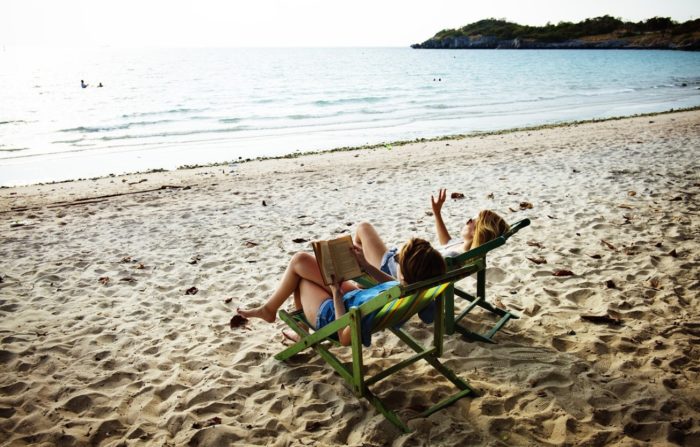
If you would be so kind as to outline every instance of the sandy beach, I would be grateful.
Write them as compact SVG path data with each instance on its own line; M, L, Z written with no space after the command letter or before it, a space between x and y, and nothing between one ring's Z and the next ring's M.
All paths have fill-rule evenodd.
M0 446L253 445L289 446L342 445L363 446L700 445L700 110L543 129L244 163L234 169L223 166L0 189ZM466 197L445 203L444 218L455 235L466 218L487 207L514 222L527 216L533 223L489 256L487 296L519 314L495 338L497 345L469 342L456 335L447 337L443 361L480 392L423 420L414 410L434 401L449 384L423 362L374 387L416 431L403 435L365 402L357 400L332 369L310 350L283 364L272 357L283 348L280 322L251 321L244 327L228 327L236 308L261 304L268 298L293 252L311 249L308 241L348 233L361 221L372 222L390 245L416 235L435 242L429 197L441 186ZM375 335L365 358L369 368L385 367L408 353L391 333ZM416 317L405 326L420 339L428 340L430 332ZM467 319L473 329L494 320L477 312ZM582 313L608 317L608 323L581 319ZM557 269L571 270L573 276L553 276Z

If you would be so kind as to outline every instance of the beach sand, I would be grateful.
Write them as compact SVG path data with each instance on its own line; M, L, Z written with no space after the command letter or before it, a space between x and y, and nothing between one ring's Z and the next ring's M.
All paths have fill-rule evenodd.
M233 172L226 166L0 189L0 445L17 445L347 445L360 446L495 445L700 445L700 110L501 134L243 163ZM533 223L489 256L487 296L519 314L495 338L497 344L470 343L457 336L447 336L443 361L480 391L481 397L467 398L425 419L416 418L416 410L440 398L450 385L423 362L373 387L416 431L402 435L365 401L359 401L311 350L285 363L272 358L282 348L281 324L252 320L244 327L231 329L228 323L236 308L264 303L294 252L311 249L307 241L348 233L361 221L373 222L390 245L416 235L435 241L429 198L440 186L465 195L444 205L447 226L455 236L466 218L486 207L514 222L527 216ZM385 367L408 353L389 332L373 336L373 346L365 351L369 368ZM428 340L431 330L415 319L404 325L421 340ZM478 312L466 319L474 329L494 320ZM608 316L621 324L603 324L581 319L582 314ZM554 277L556 269L570 270L574 276ZM527 258L544 258L539 265Z

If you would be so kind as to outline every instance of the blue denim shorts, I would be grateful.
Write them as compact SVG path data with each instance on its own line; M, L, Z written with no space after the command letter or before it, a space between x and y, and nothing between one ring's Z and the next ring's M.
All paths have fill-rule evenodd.
M394 278L398 278L398 264L396 259L396 255L399 249L395 247L388 250L383 256L380 265L380 270Z
M316 323L315 329L318 330L335 320L335 311L333 301L333 299L329 298L322 302L318 310L315 325Z

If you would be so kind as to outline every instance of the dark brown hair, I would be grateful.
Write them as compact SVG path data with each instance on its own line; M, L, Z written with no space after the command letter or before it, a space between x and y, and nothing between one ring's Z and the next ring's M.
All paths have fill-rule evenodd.
M418 238L411 238L401 249L398 256L398 261L404 282L408 284L432 278L444 274L446 270L445 262L442 256L428 241Z

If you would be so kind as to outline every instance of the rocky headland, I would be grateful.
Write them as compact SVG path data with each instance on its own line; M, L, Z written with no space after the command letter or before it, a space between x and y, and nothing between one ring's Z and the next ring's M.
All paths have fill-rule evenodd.
M422 43L416 43L410 47L418 49L667 49L696 51L700 50L700 19L679 24L668 18L653 18L639 23L625 22L608 16L604 16L577 23L563 22L556 25L549 24L541 27L525 26L501 20L487 19L467 25L457 30L451 29L444 30Z

